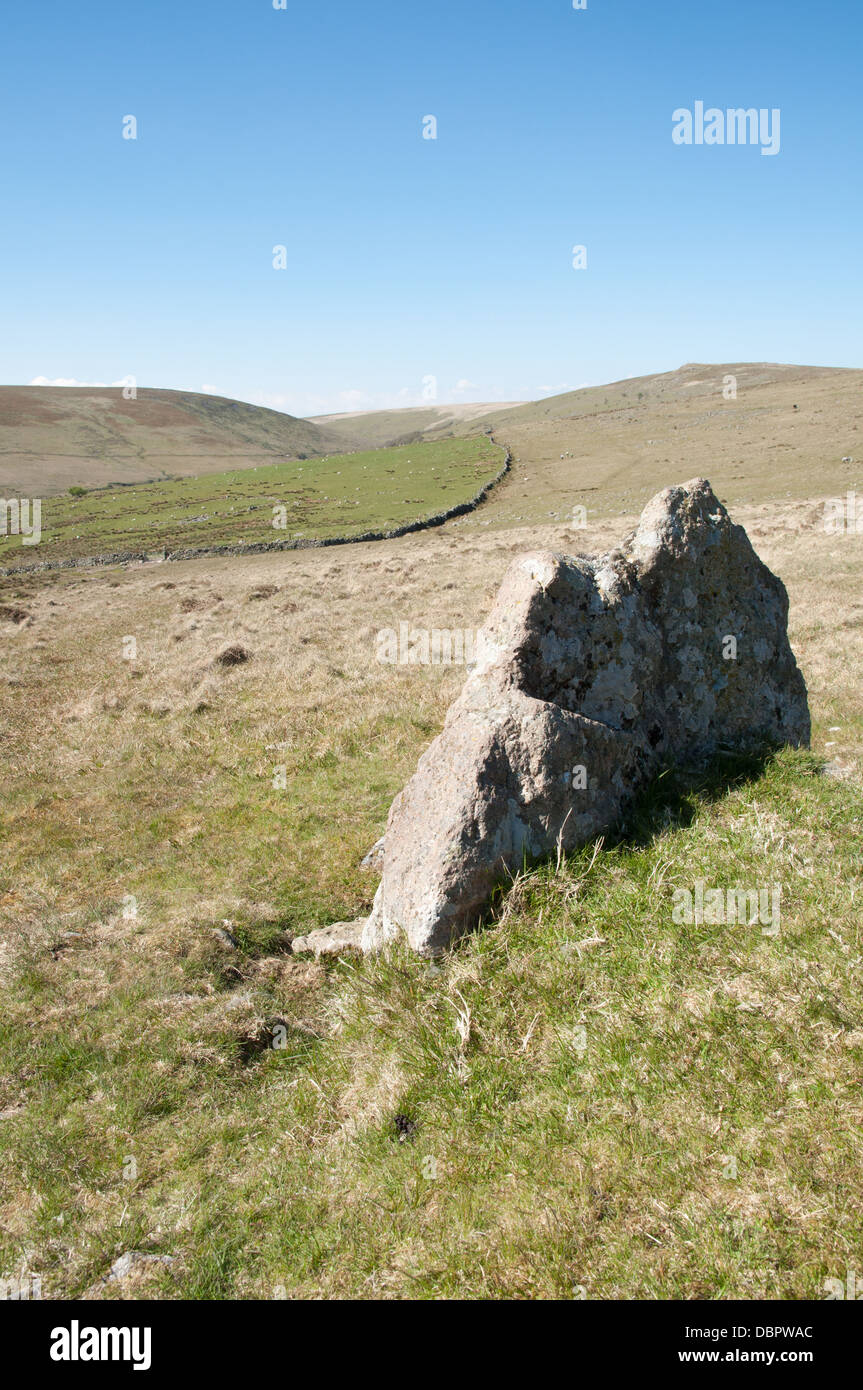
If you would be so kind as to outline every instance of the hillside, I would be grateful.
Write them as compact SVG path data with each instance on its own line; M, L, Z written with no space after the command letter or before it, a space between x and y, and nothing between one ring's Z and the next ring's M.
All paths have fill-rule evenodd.
M343 439L345 446L353 447L376 448L423 439L430 439L474 433L487 427L490 420L511 409L511 405L472 403L467 404L433 405L385 411L355 412L312 417L311 423Z
M687 364L676 371L595 387L489 415L483 423L494 428L496 438L512 448L515 462L512 472L482 510L483 523L507 526L567 520L575 505L586 505L589 518L640 510L653 494L671 482L699 475L709 477L720 498L733 506L863 489L863 371L791 365L730 363L722 365ZM737 398L725 400L721 391L726 377L736 378ZM480 524L479 515L463 524Z
M582 389L529 403L417 409L317 418L314 423L376 447L404 439L457 436L493 428L497 440L511 446L518 465L478 516L461 524L503 526L566 519L577 504L586 505L590 515L603 516L639 508L671 479L707 473L723 500L737 504L811 495L815 477L820 492L840 494L863 487L861 432L863 428L863 371L789 364L754 363L688 364L675 370ZM737 395L726 400L722 390L733 377Z
M0 387L0 494L49 497L76 485L88 488L231 471L279 462L479 434L491 428L521 463L474 524L511 525L568 515L579 502L598 515L638 507L670 478L707 472L725 501L745 503L774 496L807 497L816 474L824 492L841 492L858 487L863 371L782 364L688 364L676 370L585 389L525 404L431 405L412 409L328 415L306 420L225 398L141 388L136 401L124 401L120 389L25 387ZM736 399L723 399L723 384L729 376L736 380Z
M22 544L18 535L0 536L0 569L123 555L152 556L195 549L278 545L395 530L420 524L474 502L483 489L491 485L506 464L506 453L483 434L478 436L326 457L309 462L262 463L255 467L88 491L83 495L46 497L41 509L41 539L37 548Z
M860 978L861 797L863 536L828 537L807 519L816 499L734 510L791 593L791 641L810 686L814 753L786 752L762 768L734 760L705 782L662 780L620 844L610 841L521 877L488 927L430 966L404 955L331 965L291 955L291 935L369 910L379 877L360 863L464 679L463 667L380 665L374 635L399 623L462 630L481 622L513 553L572 545L565 525L431 531L377 544L0 580L0 739L6 776L0 816L0 976L4 1025L0 1039L0 1269L39 1272L46 1298L448 1298L822 1298L825 1279L860 1269L863 1042ZM784 884L780 937L741 925L675 926L671 890L698 877L710 884ZM103 1283L114 1259L131 1249L173 1257L133 1278ZM636 520L632 514L589 529L585 550L612 546ZM226 642L252 654L236 667L213 662Z
M717 385L733 367L693 366L488 416L518 457L478 511L437 528L377 543L0 577L0 744L5 772L0 817L0 1269L42 1276L45 1298L354 1298L821 1299L827 1281L861 1269L863 1036L860 929L863 732L863 533L826 534L822 499L860 485L859 437L861 372L741 365L736 401L723 401ZM518 875L485 926L433 964L404 954L331 962L292 954L293 937L370 911L380 872L362 862L465 679L464 666L381 663L377 635L401 626L469 633L482 621L512 557L527 550L606 552L636 524L642 493L701 473L710 478L790 594L789 637L809 688L813 747L761 759L723 758L705 774L679 768L657 780L618 834ZM677 925L672 891L700 880L712 887L782 885L781 932L741 923ZM451 439L406 448L407 475L381 450L361 495L369 519L410 503L459 464ZM308 466L327 505L343 503L365 459ZM135 510L108 517L109 495L63 499L62 519L135 524ZM243 479L198 480L208 522L229 524L214 502ZM170 1258L109 1282L111 1264L130 1249ZM249 494L230 526L250 526L269 500ZM571 507L588 505L587 529L572 530ZM181 506L179 484L158 501Z
M346 445L344 431L336 435L314 424L280 412L221 397L170 390L139 388L136 400L124 400L121 388L5 386L0 387L0 495L51 496L77 485L89 488L154 479L168 475L188 476L221 468L249 468L278 459L315 457L353 447L353 440Z

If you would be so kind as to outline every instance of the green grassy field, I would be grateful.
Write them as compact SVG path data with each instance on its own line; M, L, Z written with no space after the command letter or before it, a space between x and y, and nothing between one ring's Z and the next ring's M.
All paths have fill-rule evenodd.
M863 1013L858 985L859 931L846 886L860 877L859 831L863 802L823 776L817 759L788 751L761 768L740 763L706 779L666 778L643 800L627 841L538 869L516 883L491 925L433 967L398 950L384 960L321 967L291 959L279 912L232 919L232 951L208 933L154 937L155 919L122 922L122 903L93 903L89 912L45 927L19 959L16 986L3 1019L0 1065L11 1080L5 1129L6 1159L23 1190L0 1243L4 1268L16 1268L23 1243L37 1251L50 1296L73 1297L95 1287L121 1248L171 1255L174 1263L151 1270L148 1297L818 1298L825 1280L860 1266L862 1209L858 1172ZM758 926L675 926L671 888L701 875L711 883L779 879L787 888L782 935L767 939ZM91 974L108 932L116 947L107 973Z
M699 370L684 372L655 409L644 383L622 384L639 405L598 416L579 442L580 417L512 425L513 468L476 514L393 541L142 566L21 573L0 580L0 1276L40 1275L45 1298L824 1298L824 1282L863 1269L863 1013L860 910L863 741L863 534L824 532L823 494L857 486L858 401L848 377L742 385L739 400L719 406ZM497 902L494 920L431 966L396 948L384 958L322 963L291 953L291 936L369 911L380 874L360 864L465 678L463 669L377 663L376 631L399 624L465 630L481 623L512 556L533 549L608 551L633 526L641 491L701 473L753 499L731 512L790 591L790 637L810 690L814 749L724 764L695 780L681 768L652 787L621 836L530 872ZM503 456L482 437L63 499L62 538L15 554L28 564L71 546L142 549L309 534L391 525L449 505L498 471ZM782 886L782 929L674 921L673 891L702 879L710 886ZM110 1282L111 1263L129 1250L171 1258ZM271 530L273 504L299 514L284 533ZM249 659L233 667L217 660L226 643L242 645ZM570 506L589 504L587 532L568 526Z
M42 511L42 540L40 546L24 547L17 536L0 537L0 567L123 552L145 552L273 541L292 538L314 539L392 529L421 520L471 499L501 468L504 453L482 434L474 437L299 461L91 491L82 496L46 497Z
M28 612L0 625L0 744L5 774L0 816L0 1274L39 1273L45 1297L174 1298L823 1298L825 1280L863 1269L863 1005L860 926L863 721L861 591L863 538L786 527L789 502L757 545L790 586L792 642L810 686L814 752L784 751L760 764L728 759L708 777L665 776L642 801L623 838L535 869L498 902L495 920L432 966L397 949L386 958L323 964L290 953L291 935L369 910L379 875L359 863L463 681L462 669L377 664L374 631L401 620L455 629L480 622L512 553L540 543L560 547L562 533L431 530L394 542L133 568L20 576L0 583L0 603ZM677 925L672 893L700 878L710 885L783 885L781 934L766 936L759 925ZM131 1249L172 1259L106 1283L113 1260ZM249 647L249 662L227 670L211 660L227 639ZM611 529L590 534L602 550L619 538ZM125 635L137 636L137 660L123 659Z

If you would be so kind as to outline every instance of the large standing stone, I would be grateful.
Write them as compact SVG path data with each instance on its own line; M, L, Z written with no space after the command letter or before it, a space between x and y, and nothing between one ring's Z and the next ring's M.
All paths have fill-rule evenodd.
M741 748L761 743L806 745L811 733L805 685L787 639L788 598L782 582L758 559L743 528L734 524L704 479L663 491L648 504L634 533L616 550L598 559L541 552L521 556L511 564L480 638L478 662L416 772L392 805L386 830L383 875L371 915L360 934L364 950L374 950L403 932L416 952L433 955L478 921L495 887L527 860L576 847L614 824L632 794L663 764L701 759L722 746Z

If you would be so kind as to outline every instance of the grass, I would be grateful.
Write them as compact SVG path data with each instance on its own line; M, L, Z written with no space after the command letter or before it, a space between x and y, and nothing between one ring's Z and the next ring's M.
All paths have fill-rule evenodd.
M754 777L743 768L720 785L667 778L641 804L626 840L520 877L494 922L433 967L399 952L384 960L319 967L289 957L268 923L245 922L240 949L153 950L146 927L130 925L97 1001L80 994L103 913L96 913L56 964L41 944L22 957L12 1013L3 1019L3 1066L18 1100L5 1124L5 1173L30 1195L3 1239L6 1267L35 1247L53 1296L85 1293L122 1248L177 1255L149 1291L185 1298L275 1297L818 1297L824 1280L860 1262L863 1206L858 1167L863 1051L859 924L847 887L861 882L859 839L863 801L824 775L810 754L785 752ZM670 888L700 875L713 883L781 881L790 887L781 937L765 939L757 926L675 926ZM277 1020L284 1022L284 1047L266 1046ZM402 1142L396 1116L411 1121Z
M314 539L399 528L469 500L499 472L504 454L483 435L469 438L275 464L111 488L45 499L42 512L42 541L38 547L23 547L18 536L0 536L0 565L27 564L98 555L270 542L291 538Z
M290 935L368 909L378 879L358 862L380 833L389 803L438 729L464 674L457 669L378 666L374 632L397 625L472 628L481 618L512 554L540 545L567 546L559 531L434 531L387 543L111 571L17 576L0 584L0 639L0 837L0 1274L40 1273L45 1296L215 1298L292 1297L822 1297L824 1280L863 1268L861 917L863 720L860 538L789 529L778 505L772 531L760 512L758 548L790 585L793 642L810 685L815 752L783 752L760 765L726 762L709 776L667 775L650 790L620 838L524 875L497 904L493 921L433 967L397 950L385 958L323 965L289 953ZM701 878L715 887L783 885L781 935L739 925L676 925L671 893ZM128 1249L174 1256L133 1279L104 1283L113 1259ZM246 665L214 669L213 655L227 639L250 648ZM591 532L591 547L612 545L618 528ZM273 787L274 765L287 769L287 791ZM127 635L137 638L137 660L122 659Z
M288 458L315 457L361 447L360 442L342 430L337 435L279 411L213 395L141 387L133 399L126 399L121 388L0 386L0 496L54 496L75 486L105 486L229 468L247 468Z
M566 521L576 504L587 507L589 519L640 511L651 497L669 484L697 476L709 477L717 496L733 509L759 504L773 518L787 498L810 500L814 493L842 498L849 490L861 493L861 457L856 443L863 418L860 372L734 363L709 366L691 365L676 372L580 390L487 416L497 438L510 445L516 465L482 514L466 524L519 525ZM723 382L732 375L738 384L736 398L723 398Z

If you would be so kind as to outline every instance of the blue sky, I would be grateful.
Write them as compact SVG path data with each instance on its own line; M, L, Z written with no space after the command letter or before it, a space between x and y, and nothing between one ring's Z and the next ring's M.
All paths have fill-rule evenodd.
M1 382L61 380L209 390L300 414L420 403L425 379L435 377L439 401L519 399L702 361L770 360L862 367L860 246L863 223L860 92L863 8L858 0L591 0L578 12L569 0L287 0L283 11L267 0L90 0L85 5L50 1L9 7L4 17L0 119L3 159ZM674 144L671 114L700 100L709 106L780 109L781 147L771 158L757 146ZM421 138L426 115L438 119L438 139ZM137 140L121 138L126 115L137 117ZM571 266L575 244L587 247L587 269ZM276 245L286 246L287 269L272 268Z

